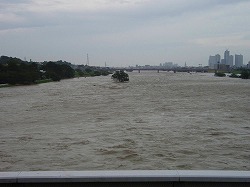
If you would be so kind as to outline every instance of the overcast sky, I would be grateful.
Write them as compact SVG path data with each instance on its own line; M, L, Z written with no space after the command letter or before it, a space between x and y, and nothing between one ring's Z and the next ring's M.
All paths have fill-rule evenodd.
M166 62L173 62L182 65L196 65L200 64L207 65L209 55L223 54L226 49L230 50L231 54L243 54L245 65L250 59L250 0L0 0L0 54L35 61L64 60L76 64L86 64L88 52L91 65L104 66L105 62L110 66L115 66L156 65Z

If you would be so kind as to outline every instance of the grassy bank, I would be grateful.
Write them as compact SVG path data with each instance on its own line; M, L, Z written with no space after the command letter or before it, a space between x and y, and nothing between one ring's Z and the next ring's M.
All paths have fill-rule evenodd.
M51 79L45 79L43 80L36 80L34 84L12 84L14 85L10 84L0 84L0 88L9 87L17 86L28 85L33 85L45 83L52 82L54 81Z
M11 87L11 85L7 84L0 84L0 88L9 87Z
M53 80L51 79L44 79L42 80L37 80L36 79L35 84L40 84L44 83L53 82Z

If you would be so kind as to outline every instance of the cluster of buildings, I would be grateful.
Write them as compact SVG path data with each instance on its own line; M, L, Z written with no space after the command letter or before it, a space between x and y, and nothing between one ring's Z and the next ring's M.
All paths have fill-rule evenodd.
M162 67L169 68L174 68L178 67L178 64L174 64L173 62L164 62L166 63L162 63L158 66Z
M136 65L135 68L146 69L160 69L158 68L163 69L170 69L179 67L179 65L172 62L163 62L165 63L160 63L160 64L159 66L155 65L151 66L153 65L146 65L140 66L142 65ZM129 66L129 68L134 68L131 66Z
M216 56L211 56L210 54L209 58L208 65L210 69L221 69L226 70L232 68L239 68L244 66L243 63L243 55L239 54L235 54L235 56L231 55L229 50L227 50L224 52L224 56L223 60L219 54L214 55Z

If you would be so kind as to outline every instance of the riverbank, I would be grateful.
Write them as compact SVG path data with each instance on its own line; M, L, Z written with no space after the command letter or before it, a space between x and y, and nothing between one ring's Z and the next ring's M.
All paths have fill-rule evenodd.
M0 88L10 87L19 86L21 86L34 85L46 83L53 82L53 80L51 79L46 79L42 80L38 80L34 82L36 83L30 84L17 84L13 85L9 84L0 84Z
M0 84L0 88L9 87L11 87L11 85L7 84Z

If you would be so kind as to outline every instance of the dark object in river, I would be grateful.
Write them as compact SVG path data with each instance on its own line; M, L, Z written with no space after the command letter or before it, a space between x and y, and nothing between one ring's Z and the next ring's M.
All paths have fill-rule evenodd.
M129 77L127 73L126 74L123 70L119 70L117 71L113 74L111 78L120 82L122 82L129 81Z

